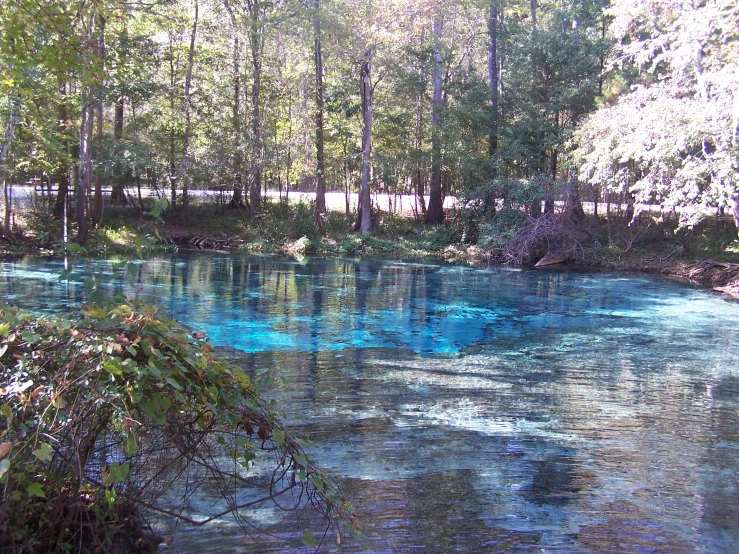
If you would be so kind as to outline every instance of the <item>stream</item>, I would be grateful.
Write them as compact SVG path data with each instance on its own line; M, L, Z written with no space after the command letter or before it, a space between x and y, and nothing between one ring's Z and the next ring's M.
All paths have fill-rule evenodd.
M118 280L113 261L79 261L69 281L59 280L63 259L28 259L0 262L0 300L38 312L57 313L83 304L86 295L81 276L97 270L115 288L155 304L196 331L204 331L225 357L254 373L267 369L278 383L267 393L279 401L290 431L311 436L311 456L341 483L359 518L366 540L344 537L340 552L404 552L721 553L739 549L739 304L707 291L642 275L479 268L430 262L342 258L295 258L200 252L153 258L140 266L135 288ZM227 519L202 528L185 526L167 527L175 542L163 552L311 552L301 544L302 531L272 507L247 516L267 533L251 539ZM334 537L327 537L320 551L338 550Z

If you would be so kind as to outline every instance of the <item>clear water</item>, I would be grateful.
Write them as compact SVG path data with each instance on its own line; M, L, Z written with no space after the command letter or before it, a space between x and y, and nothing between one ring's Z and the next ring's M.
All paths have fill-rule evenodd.
M340 479L360 518L367 541L345 540L344 552L707 552L739 552L739 305L708 292L641 276L482 269L436 264L330 258L295 259L197 253L152 260L142 269L138 288L127 292L152 300L180 320L207 334L228 357L252 370L276 367L283 380L272 393L282 401L292 431L310 434L316 445L311 454ZM55 311L85 301L80 282L58 282L62 261L3 262L0 274L0 298L32 309ZM273 534L256 543L225 522L204 529L176 528L173 552L301 552L300 530L283 523L277 511L264 510L252 517ZM94 262L100 272L114 273L110 262ZM336 548L333 538L323 546L326 551Z

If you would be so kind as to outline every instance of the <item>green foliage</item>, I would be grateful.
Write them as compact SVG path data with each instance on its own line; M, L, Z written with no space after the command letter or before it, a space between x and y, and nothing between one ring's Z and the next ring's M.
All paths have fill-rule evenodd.
M481 247L497 250L504 249L510 240L522 226L528 215L537 215L545 196L544 180L536 179L508 179L500 178L489 181L471 190L465 200L465 208L463 219L467 227L465 233L469 242L477 242Z
M482 223L479 230L479 236L478 243L481 247L491 249L500 250L504 249L526 221L526 214L518 209L513 209L509 207L504 207Z
M120 301L86 306L80 319L40 319L16 309L0 310L0 484L0 549L26 552L74 546L75 551L110 550L118 540L142 538L130 534L146 511L161 512L195 522L177 510L183 500L165 494L181 480L188 482L188 496L216 484L227 505L193 517L202 523L247 507L236 504L231 493L238 489L268 486L275 496L293 489L329 519L349 509L332 482L309 463L298 440L289 435L277 418L276 406L262 403L248 375L220 359L202 333L195 333L162 316L151 306L128 304ZM247 478L235 468L250 469L258 457L275 466L267 477ZM253 503L269 502L272 496L257 497Z

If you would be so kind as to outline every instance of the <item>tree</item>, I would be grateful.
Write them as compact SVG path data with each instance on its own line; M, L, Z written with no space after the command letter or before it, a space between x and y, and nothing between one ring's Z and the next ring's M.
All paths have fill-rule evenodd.
M428 209L425 216L425 223L438 224L443 222L444 218L441 177L441 142L440 132L442 101L442 85L443 59L441 51L441 44L443 21L443 16L437 16L433 22L434 49L433 56L434 65L432 82L433 92L432 125L432 163L430 187L430 199Z
M228 0L222 0L228 13L231 24L233 36L232 70L233 88L232 113L233 187L233 195L229 205L233 207L243 207L244 203L242 199L242 158L242 124L240 115L241 87L240 58L241 54L240 43L240 27L235 9Z
M688 228L725 207L730 209L739 229L739 191L737 145L737 107L739 103L739 55L728 44L736 44L739 7L716 0L690 6L664 2L656 7L639 0L619 0L612 5L610 31L618 41L610 57L618 66L616 85L620 82L625 90L591 116L579 132L577 156L582 179L611 193L633 195L636 203L659 204L664 211L678 211L681 229Z
M259 0L247 0L247 7L250 18L249 20L248 33L252 67L252 74L251 107L252 111L251 128L252 136L251 159L249 177L249 193L250 213L252 218L256 216L260 210L262 177L262 124L260 110L260 99L262 83L262 73L263 53L265 41L265 23L264 18L268 5Z
M490 90L491 122L491 127L488 142L488 150L491 160L495 156L498 146L498 114L499 80L498 45L497 43L499 10L497 4L497 0L492 0L489 7L488 24L488 74Z
M370 47L365 52L360 64L360 92L362 112L362 137L361 160L360 196L358 210L358 227L362 234L368 233L372 229L370 187L372 126L373 122L373 96L374 88L371 78L372 48Z
M190 144L191 122L191 111L192 101L191 92L192 80L199 13L199 7L198 0L194 0L194 17L188 54L188 62L184 90L183 105L185 120L182 156L180 164L181 169L180 173L182 181L183 193L183 205L185 220L189 217L188 183L191 178L190 171Z
M323 73L323 58L321 46L320 5L320 0L314 0L313 26L314 30L315 86L316 111L315 115L316 155L316 194L315 223L318 228L322 227L326 218L326 206L325 195L326 189L324 143L324 96Z

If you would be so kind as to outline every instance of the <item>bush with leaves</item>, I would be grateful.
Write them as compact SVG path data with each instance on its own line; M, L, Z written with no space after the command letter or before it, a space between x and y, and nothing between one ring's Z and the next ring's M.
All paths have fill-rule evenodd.
M230 514L244 528L251 526L248 509L270 502L293 514L309 517L313 530L327 531L349 508L335 485L306 458L302 440L290 437L278 419L274 406L261 401L248 375L220 359L202 333L194 333L157 313L155 308L118 301L86 306L78 319L38 318L16 309L0 308L0 551L27 552L153 551L160 540L147 525L146 518L157 513L198 525ZM187 502L206 488L221 496L208 513L192 511ZM179 484L186 484L182 497L176 498L170 490ZM305 531L304 543L315 546L315 534Z
M538 215L545 196L542 179L519 179L497 178L471 190L465 198L464 220L469 225L466 234L477 239L479 245L487 249L502 250L527 220L527 215Z

